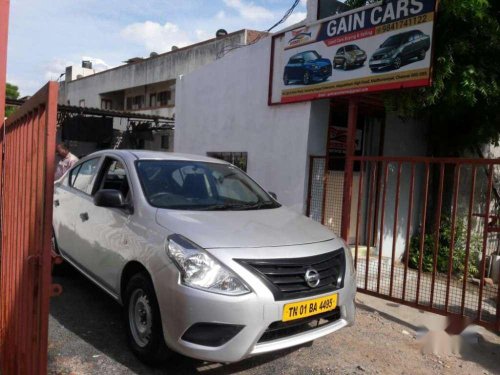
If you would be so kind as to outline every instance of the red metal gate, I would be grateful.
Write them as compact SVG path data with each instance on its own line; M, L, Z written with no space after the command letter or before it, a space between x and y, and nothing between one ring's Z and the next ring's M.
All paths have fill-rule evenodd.
M45 374L47 366L47 348L49 300L53 290L51 283L51 242L53 187L58 87L55 82L50 82L14 113L0 129L0 145L3 151L3 157L0 167L2 187L0 200L1 216L0 285L0 370L4 375L19 374Z
M500 176L500 159L456 159L413 157L352 157L353 169L349 187L349 206L345 205L344 172L330 171L325 157L312 157L309 188L308 215L339 233L341 229L352 248L356 263L359 291L437 313L500 330L500 187L497 181ZM350 221L341 223L347 217Z

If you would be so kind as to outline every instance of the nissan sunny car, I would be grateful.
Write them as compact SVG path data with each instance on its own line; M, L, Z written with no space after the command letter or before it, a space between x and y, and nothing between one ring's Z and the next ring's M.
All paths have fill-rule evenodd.
M373 54L369 62L370 69L374 72L384 69L398 69L413 59L420 61L425 59L427 52L430 48L430 37L419 30L414 30L394 35L385 40Z
M123 305L127 338L132 351L143 361L154 364L166 360L172 352L212 362L234 362L255 355L303 344L353 324L355 313L354 299L356 286L351 252L344 242L322 226L299 214L284 207L242 171L227 162L205 157L144 151L99 151L84 158L55 183L53 223L56 249L65 260Z

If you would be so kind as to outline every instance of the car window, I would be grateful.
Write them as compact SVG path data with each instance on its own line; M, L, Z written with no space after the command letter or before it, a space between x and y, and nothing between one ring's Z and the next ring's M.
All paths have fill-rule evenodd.
M352 45L347 46L345 48L346 52L350 52L355 50L356 48L356 46Z
M163 208L186 210L237 210L271 208L280 207L277 203L242 171L229 164L210 163L193 161L173 161L143 160L136 163L138 173L145 196L152 206Z
M314 51L308 51L303 54L303 57L306 62L311 61L312 61L316 60L320 58L319 54Z
M97 168L100 158L95 158L84 162L72 170L70 176L70 186L87 194L91 194L92 186L92 182L97 170Z
M383 48L390 48L399 47L401 44L403 37L403 35L402 34L398 34L390 37L380 46Z
M116 190L120 191L125 198L129 197L130 188L127 176L126 168L122 162L112 158L107 158L104 165L104 171L102 175L103 177L100 185L100 189L109 189Z
M340 48L337 53L339 55L343 55L344 53L344 48Z

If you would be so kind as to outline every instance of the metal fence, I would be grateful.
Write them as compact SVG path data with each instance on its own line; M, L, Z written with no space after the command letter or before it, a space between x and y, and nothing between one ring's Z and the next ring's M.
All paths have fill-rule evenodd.
M358 290L370 294L423 309L462 319L500 330L500 291L498 286L500 270L499 236L500 228L500 191L496 176L500 176L500 160L477 159L431 158L353 157L354 169L352 184L352 198L350 207L343 207L343 176L341 172L329 171L325 157L312 157L311 161L310 188L308 215L340 234L341 218L349 217L348 241L352 245L358 276ZM345 215L345 210L349 210L350 215Z
M51 283L51 246L53 189L58 85L51 81L10 117L0 130L0 145L4 154L0 166L1 182L0 208L1 212L0 285L0 370L4 375L19 374L45 374L47 366L47 346L49 303L50 296L58 290Z

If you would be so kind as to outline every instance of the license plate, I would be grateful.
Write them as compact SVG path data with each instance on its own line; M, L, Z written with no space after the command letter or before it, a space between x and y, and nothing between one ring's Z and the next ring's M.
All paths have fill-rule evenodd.
M311 316L334 310L337 306L338 294L333 294L328 296L299 302L286 304L283 311L282 321L289 321L297 319L305 318Z

